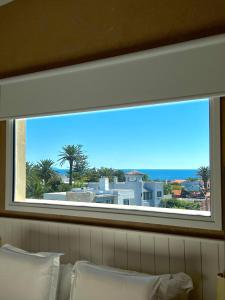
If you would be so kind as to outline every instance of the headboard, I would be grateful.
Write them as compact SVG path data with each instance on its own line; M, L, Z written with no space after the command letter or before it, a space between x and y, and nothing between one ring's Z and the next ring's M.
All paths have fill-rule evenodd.
M81 225L46 222L41 222L28 220L0 218L0 235L2 238L2 243L9 243L30 251L60 251L66 254L62 258L62 263L73 262L83 259L88 260L94 263L118 267L124 269L134 270L151 274L155 274L185 272L191 276L194 282L195 288L188 299L195 300L212 300L216 299L216 287L217 273L221 273L225 271L224 258L224 241L185 237L136 231L133 231Z

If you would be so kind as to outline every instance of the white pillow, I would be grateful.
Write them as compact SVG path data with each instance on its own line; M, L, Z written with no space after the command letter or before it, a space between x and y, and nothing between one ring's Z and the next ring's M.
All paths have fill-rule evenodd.
M184 273L178 273L176 274L170 274L160 275L161 281L157 296L158 296L157 300L167 300L174 299L182 295L187 294L193 289L193 283L191 277Z
M193 287L191 278L186 273L168 274L160 275L158 276L145 274L113 268L105 266L99 266L83 261L81 261L76 263L73 270L72 279L71 297L70 300L112 300L137 300L148 299L166 300L173 299L178 296L189 292Z
M70 264L62 265L60 267L59 277L58 288L58 300L68 300L70 299L70 295L71 283L72 273L73 265L69 263Z
M5 245L0 248L0 289L1 299L8 300L55 300L56 298L60 260L60 254L56 253L30 253L9 245Z
M160 284L160 276L151 276L134 272L124 271L103 266L94 265L87 262L80 261L76 263L73 270L70 300L138 300L150 300L157 299L155 297Z

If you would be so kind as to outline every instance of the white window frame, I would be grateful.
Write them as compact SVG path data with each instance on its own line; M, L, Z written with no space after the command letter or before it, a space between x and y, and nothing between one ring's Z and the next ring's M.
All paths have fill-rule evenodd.
M225 34L217 37L207 38L199 40L123 56L91 63L86 63L81 65L17 77L10 79L0 80L0 119L7 119L6 197L5 206L7 210L36 213L62 215L147 223L217 230L222 229L221 202L221 173L220 150L220 109L219 96L225 95ZM57 201L53 205L51 200L25 200L21 202L13 202L13 195L13 118L18 118L41 115L46 115L121 107L186 100L205 98L214 98L210 110L210 135L211 147L210 152L211 182L211 216L202 212L182 210L159 208L152 208L130 207L128 212L127 206L115 208L109 204L85 204L81 205L73 203Z
M184 227L190 227L206 229L221 229L222 220L221 219L221 195L220 156L220 101L218 96L210 100L210 142L211 140L210 153L211 181L211 217L208 212L185 210L160 208L144 207L128 206L104 204L92 204L76 203L69 201L58 201L46 200L24 199L24 202L15 202L13 198L13 171L14 147L13 120L7 121L7 166L6 205L7 210L46 214L51 214L95 218L135 222L139 222L166 225L172 225Z

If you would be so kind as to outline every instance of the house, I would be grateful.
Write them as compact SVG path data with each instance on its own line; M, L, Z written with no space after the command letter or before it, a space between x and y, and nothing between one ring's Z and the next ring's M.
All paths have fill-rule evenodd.
M192 181L187 180L185 181L181 184L184 190L188 192L200 192L202 189L203 185L201 180L198 180Z
M163 197L163 182L157 182L151 181L145 182L141 179L145 174L134 170L125 174L125 182L118 182L118 178L114 176L113 182L109 182L109 177L101 177L98 182L88 182L87 187L85 188L73 188L70 192L46 193L44 195L44 199L49 200L56 198L62 200L85 202L107 203L112 204L126 205L147 206L157 207Z
M182 190L172 190L172 197L176 198L180 198L182 193Z
M93 182L88 182L88 187L97 190L130 190L134 192L134 201L132 201L133 205L142 206L150 206L157 207L163 197L163 182L158 182L152 181L144 182L142 179L145 174L141 172L137 171L133 171L125 174L125 182L118 182L118 178L114 176L113 182L109 182L107 177L100 178L99 183Z

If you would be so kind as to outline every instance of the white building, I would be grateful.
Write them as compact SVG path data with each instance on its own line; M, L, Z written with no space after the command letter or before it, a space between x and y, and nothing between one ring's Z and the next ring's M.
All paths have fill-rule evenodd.
M98 182L89 182L86 188L73 188L70 192L62 193L44 193L44 199L53 200L62 200L82 202L88 202L103 203L123 205L150 206L157 207L164 195L163 192L163 182L147 181L146 183L142 180L144 173L133 171L125 174L125 182L118 182L117 176L116 178L115 176L113 182L109 182L109 177L101 177Z
M132 190L134 193L134 201L132 201L132 205L145 206L158 206L160 202L163 197L163 182L158 182L152 181L144 182L142 179L145 174L137 171L132 171L134 172L129 172L125 174L125 182L118 182L117 176L116 178L115 176L113 182L109 182L108 177L102 177L99 182L89 182L87 187L97 190L115 190L119 189L124 191L125 190Z
M47 193L44 194L44 199L49 200L63 200L81 202L104 203L110 204L127 205L135 205L134 191L131 189L109 189L109 178L105 177L100 178L98 183L93 187L88 186L87 188L73 188L70 192Z

